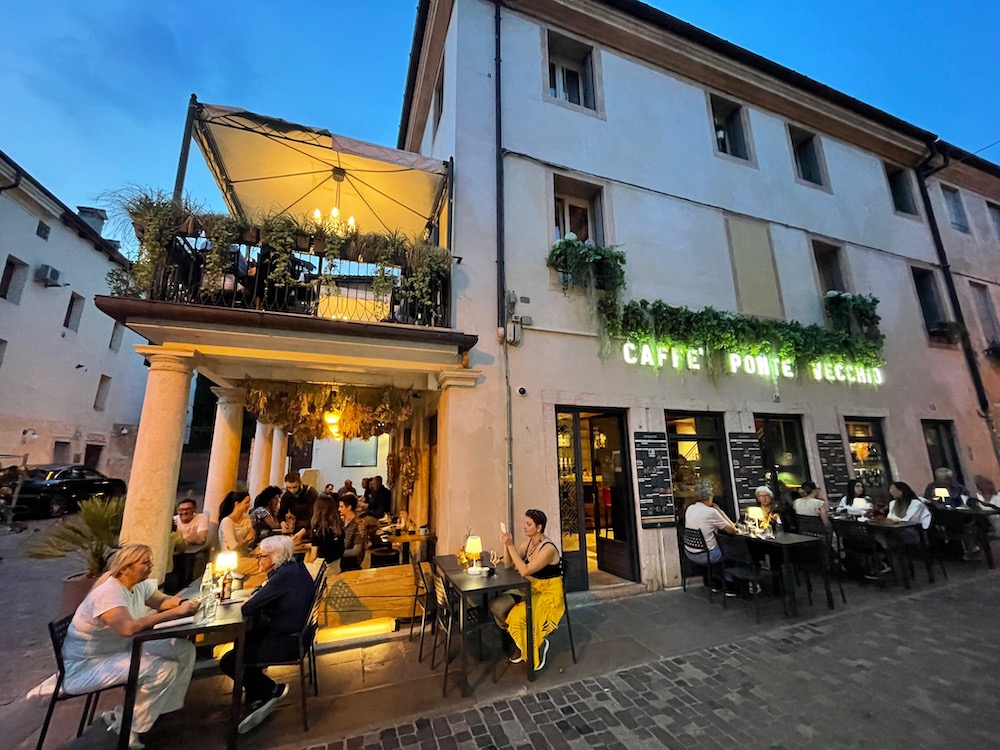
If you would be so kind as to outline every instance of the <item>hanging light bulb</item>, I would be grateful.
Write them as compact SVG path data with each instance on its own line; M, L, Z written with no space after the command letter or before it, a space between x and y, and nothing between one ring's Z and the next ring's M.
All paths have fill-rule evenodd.
M331 210L331 218L335 220L339 218L339 208L335 206Z
M348 220L348 227L352 229L354 229L356 224L354 216L350 216Z
M314 221L318 224L322 223L322 215L320 209L316 208L313 215L314 217Z

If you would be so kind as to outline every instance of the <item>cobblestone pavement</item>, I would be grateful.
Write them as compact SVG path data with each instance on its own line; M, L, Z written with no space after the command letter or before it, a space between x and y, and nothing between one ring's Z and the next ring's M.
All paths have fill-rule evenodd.
M993 573L964 583L941 586L859 610L835 614L724 645L666 659L459 712L438 715L329 744L311 743L308 750L527 748L642 748L681 747L690 750L739 747L744 749L997 747L1000 743L996 716L1000 646L996 637L1000 603L1000 577Z

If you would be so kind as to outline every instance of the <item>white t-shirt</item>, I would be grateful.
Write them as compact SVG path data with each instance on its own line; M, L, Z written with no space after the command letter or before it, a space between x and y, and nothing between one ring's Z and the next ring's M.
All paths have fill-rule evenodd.
M687 508L685 516L685 528L701 530L709 550L716 549L718 545L715 536L717 531L729 527L729 522L715 506L711 507L701 502L695 502ZM703 551L685 547L691 553L696 554Z
M818 498L810 497L801 497L795 499L793 505L795 513L799 515L814 516L820 516L820 510L825 503L825 501Z
M868 510L872 509L873 505L870 498L867 496L850 498L845 495L842 498L838 506L840 508L854 507Z
M193 516L191 521L187 523L183 523L178 515L174 515L174 522L177 529L183 536L186 544L183 553L195 553L209 547L208 535L209 521L207 514L202 513L198 513ZM199 543L193 543L188 540L199 537L203 538L206 541Z
M111 577L90 591L75 613L63 645L63 656L69 662L103 657L130 651L131 639L118 634L100 619L100 615L118 607L125 607L132 618L139 618L153 611L145 604L157 589L156 581L148 579L137 584L130 590L117 579Z
M981 493L977 493L977 497L981 503L988 504L1000 508L1000 493L998 493L989 498L985 498Z
M250 543L254 537L254 533L250 516L245 514L235 523L231 516L227 516L220 521L218 533L221 550L226 551L236 551L245 555L248 551Z
M930 510L921 498L916 498L911 500L903 517L894 512L895 500L891 501L887 509L887 517L901 521L919 521L924 529L929 529L932 521L932 515Z

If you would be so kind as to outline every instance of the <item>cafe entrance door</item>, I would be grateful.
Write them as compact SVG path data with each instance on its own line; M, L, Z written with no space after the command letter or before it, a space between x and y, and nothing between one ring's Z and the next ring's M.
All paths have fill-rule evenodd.
M556 431L558 463L561 542L567 569L567 589L585 590L604 581L613 582L615 578L639 581L639 572L635 513L625 415L621 411L566 408L557 409Z

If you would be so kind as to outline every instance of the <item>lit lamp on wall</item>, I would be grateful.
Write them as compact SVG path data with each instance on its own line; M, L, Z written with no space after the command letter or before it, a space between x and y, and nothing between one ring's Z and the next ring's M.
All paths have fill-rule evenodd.
M481 538L476 535L471 535L466 539L465 550L466 555L473 561L467 572L471 575L480 575L484 569L480 565L480 556L483 550Z
M342 436L340 430L339 423L342 415L336 411L324 412L324 420L327 426L330 436L337 440L341 440Z

